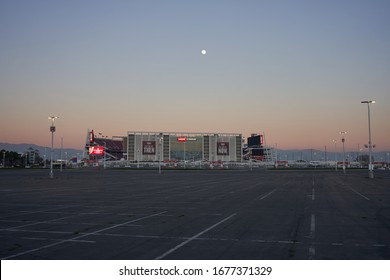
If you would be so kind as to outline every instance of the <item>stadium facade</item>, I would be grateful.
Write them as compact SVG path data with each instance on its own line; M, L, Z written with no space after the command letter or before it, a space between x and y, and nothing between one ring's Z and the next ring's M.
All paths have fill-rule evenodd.
M236 133L202 133L180 132L145 132L129 131L127 134L127 159L130 161L208 161L235 162L241 162L243 157L242 146L242 134Z

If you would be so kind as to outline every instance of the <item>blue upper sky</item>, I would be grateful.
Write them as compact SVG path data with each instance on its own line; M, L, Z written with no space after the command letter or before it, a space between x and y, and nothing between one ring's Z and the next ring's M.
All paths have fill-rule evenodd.
M338 137L338 131L349 131L351 149L367 141L367 109L359 101L367 99L377 99L373 111L373 129L377 141L383 149L389 149L390 63L390 1L368 0L308 1L131 1L2 1L0 3L0 103L1 131L6 131L0 141L25 142L32 136L38 145L48 142L45 120L49 114L59 115L58 125L62 127L63 136L73 148L83 144L86 128L93 128L109 135L125 134L127 130L196 131L240 132L246 135L252 132L266 132L270 141L282 147L322 147ZM202 49L208 50L206 55L201 54Z

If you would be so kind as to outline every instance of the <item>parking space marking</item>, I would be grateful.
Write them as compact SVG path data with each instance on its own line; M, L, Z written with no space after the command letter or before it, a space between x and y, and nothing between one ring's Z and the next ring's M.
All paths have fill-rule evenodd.
M376 230L377 224L370 223L371 211L379 211L389 198L385 180L377 181L378 185L363 179L366 174L355 173L345 176L331 172L304 171L293 177L286 172L264 172L258 173L243 173L243 177L235 177L228 173L221 175L213 173L208 176L189 175L176 172L172 178L155 179L147 172L143 181L140 175L135 183L131 172L117 187L110 189L109 195L101 191L103 186L96 176L97 184L73 189L72 182L63 181L64 185L59 185L58 189L65 188L59 194L49 189L50 203L38 204L41 198L38 192L26 191L26 199L17 199L15 204L4 195L1 205L4 209L0 237L11 249L6 254L15 254L52 243L62 242L62 244L18 257L13 259L43 258L54 253L59 256L82 246L99 248L114 240L115 246L127 248L135 244L139 250L125 252L128 258L154 258L174 247L181 246L163 259L179 257L187 258L197 254L196 245L206 246L210 249L210 256L217 255L228 247L234 248L225 254L229 258L235 259L235 247L245 256L245 248L259 249L259 256L269 255L284 258L288 250L294 247L296 253L289 258L323 259L337 257L341 251L347 256L354 254L360 258L372 255L381 259L384 252L390 248L390 241L377 237ZM349 217L349 211L342 211L333 219L338 208L363 212L351 224L351 229L344 227L340 228L340 223ZM111 230L107 227L163 211L168 211L156 217L137 222L132 222ZM199 236L200 232L234 213L238 215ZM246 218L241 221L244 228L231 225L245 214ZM276 223L268 223L268 214L280 217ZM385 236L389 229L385 224L380 224L381 236ZM122 178L123 171L114 173L109 179ZM297 236L291 236L291 227L297 223ZM381 198L382 203L373 205L370 200ZM106 252L100 250L98 257L106 257ZM368 234L360 232L360 228L369 230ZM265 227L256 225L264 220ZM151 254L148 249L153 246L155 251ZM380 213L387 218L388 211ZM182 224L187 226L182 230L178 230ZM366 186L375 191L367 192ZM216 176L222 180L210 180ZM23 247L12 245L21 243ZM275 202L282 207L275 207ZM29 202L24 205L20 201Z
M313 202L315 199L315 183L314 174L312 177L312 195L311 196Z
M159 260L164 258L177 250L190 242L196 239L205 233L220 225L221 224L235 216L238 213L235 213L220 221L206 229L202 231L188 239L174 247L164 253L156 258L155 259L155 260Z
M35 240L52 241L62 241L71 242L88 243L96 243L96 241L90 240L70 240L58 239L46 238L30 237L21 237L21 239L31 240Z
M1 219L18 216L28 214L46 213L48 213L57 210L64 209L72 207L72 205L68 206L62 206L50 209L45 210L31 211L18 211L18 212L7 215L2 216L0 217Z
M8 230L6 231L15 232L20 232L31 233L35 233L52 234L72 234L75 232L67 231L54 231L38 230L31 230L15 229L11 229L13 230Z
M75 216L73 215L71 216L67 216L55 219L43 221L41 221L30 223L25 224L18 226L13 227L5 229L1 229L3 230L10 231L18 229L25 227L32 226L40 224L49 224L53 222L55 222L66 219L73 217Z
M311 240L309 250L309 259L312 259L315 255L315 249L313 239L314 241L315 231L315 215L313 214L311 215L310 230L310 238Z
M276 191L276 187L275 189L265 195L264 195L260 197L256 198L256 200L259 199L257 200L262 200L266 198L272 194Z
M50 248L64 243L67 242L76 240L105 231L122 226L123 226L136 222L160 215L160 214L164 214L168 211L165 211L158 213L132 220L119 224L115 225L95 231L90 233L86 233L73 238L68 239L53 243L36 248L12 255L8 256L2 259L10 259L27 254L42 250L43 249Z
M311 216L310 234L311 235L309 236L314 237L315 231L315 216L313 213Z
M357 191L351 187L348 188L350 189L355 193L365 199L369 201L370 199Z

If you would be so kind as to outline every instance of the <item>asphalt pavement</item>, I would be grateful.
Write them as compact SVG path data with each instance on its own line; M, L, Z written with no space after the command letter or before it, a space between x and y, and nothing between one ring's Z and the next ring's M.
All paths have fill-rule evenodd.
M364 170L343 172L315 170L195 170L165 171L160 174L155 170L126 170L76 169L72 170L55 171L55 178L50 180L48 170L0 170L0 259L74 260L137 259L145 260L166 259L212 260L223 259L311 260L338 259L358 260L363 259L390 259L390 171L376 171L374 180L367 178L368 172Z

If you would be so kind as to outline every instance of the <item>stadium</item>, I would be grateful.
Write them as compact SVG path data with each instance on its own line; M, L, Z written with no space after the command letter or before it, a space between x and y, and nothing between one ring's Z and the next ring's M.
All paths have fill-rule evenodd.
M237 133L201 133L179 132L133 132L131 131L127 133L127 159L130 161L215 161L228 162L242 162L242 135Z
M120 165L130 165L134 163L140 163L163 162L167 164L174 163L184 164L189 163L220 163L224 164L227 163L238 164L248 162L249 160L260 161L272 161L271 150L264 147L263 135L253 134L245 140L241 133L215 133L193 132L169 132L135 131L128 131L126 136L117 136L110 138L99 133L95 134L94 130L88 131L85 146L84 163L91 164L106 162L111 165L120 162Z

